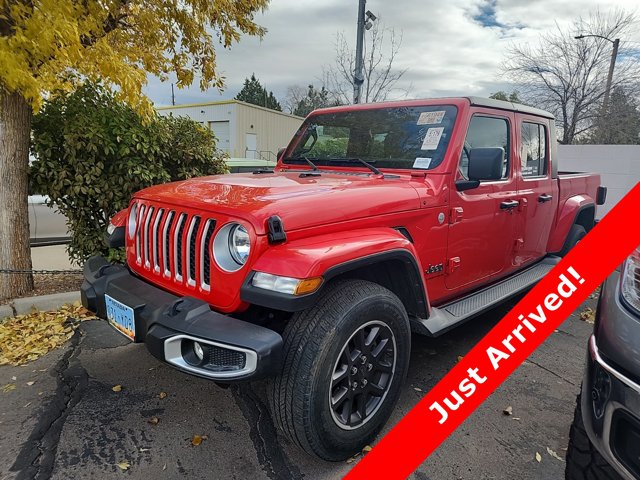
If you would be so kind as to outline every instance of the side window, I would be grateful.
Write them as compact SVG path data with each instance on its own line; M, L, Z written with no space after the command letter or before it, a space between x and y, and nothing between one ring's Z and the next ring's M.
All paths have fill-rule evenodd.
M540 124L523 122L522 127L522 136L521 141L522 145L521 156L521 168L523 177L528 177L543 176L547 174L547 155L546 140L547 136L546 127Z
M509 177L510 158L509 137L509 125L507 119L485 116L475 116L471 119L460 160L459 169L464 178L468 178L468 155L470 150L474 148L502 147L505 152L505 160L503 165L502 178L505 179Z

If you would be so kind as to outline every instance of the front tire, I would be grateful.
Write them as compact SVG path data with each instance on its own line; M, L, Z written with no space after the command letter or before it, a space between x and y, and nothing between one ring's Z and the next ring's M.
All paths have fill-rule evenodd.
M375 438L388 419L397 401L408 367L411 341L409 321L403 305L396 295L380 285L362 280L337 281L327 286L314 307L293 316L284 332L284 361L281 373L270 382L268 390L271 409L276 425L292 441L308 453L330 461L341 461L358 452Z
M574 414L574 419L570 431L570 437L566 459L566 463L565 480L582 480L586 479L599 480L624 480L613 469L596 449L590 440L585 429L582 416L581 405L581 395L578 395L576 408Z

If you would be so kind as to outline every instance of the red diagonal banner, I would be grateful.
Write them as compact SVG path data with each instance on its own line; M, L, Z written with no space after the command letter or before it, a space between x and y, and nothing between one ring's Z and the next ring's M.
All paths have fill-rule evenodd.
M640 184L637 184L560 263L556 266L473 348L346 476L347 480L382 478L389 480L406 478L535 350L640 243Z

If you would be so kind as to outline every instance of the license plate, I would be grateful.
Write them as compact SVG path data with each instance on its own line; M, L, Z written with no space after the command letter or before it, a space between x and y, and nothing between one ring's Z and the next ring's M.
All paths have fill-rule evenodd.
M111 325L121 333L131 340L135 342L135 323L134 312L132 308L105 294L105 299L107 319Z

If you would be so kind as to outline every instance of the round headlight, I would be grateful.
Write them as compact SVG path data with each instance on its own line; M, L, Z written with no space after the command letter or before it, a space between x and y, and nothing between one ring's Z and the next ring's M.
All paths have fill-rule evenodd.
M220 228L214 239L212 247L212 251L215 261L220 268L227 272L235 272L242 268L246 263L249 256L251 247L250 236L247 229L239 223L229 223Z
M136 230L137 222L138 208L138 204L134 203L129 210L129 214L127 228L128 234L130 238L133 238Z
M249 255L250 249L250 238L246 228L238 224L231 230L229 237L229 250L234 261L240 265L244 265Z

